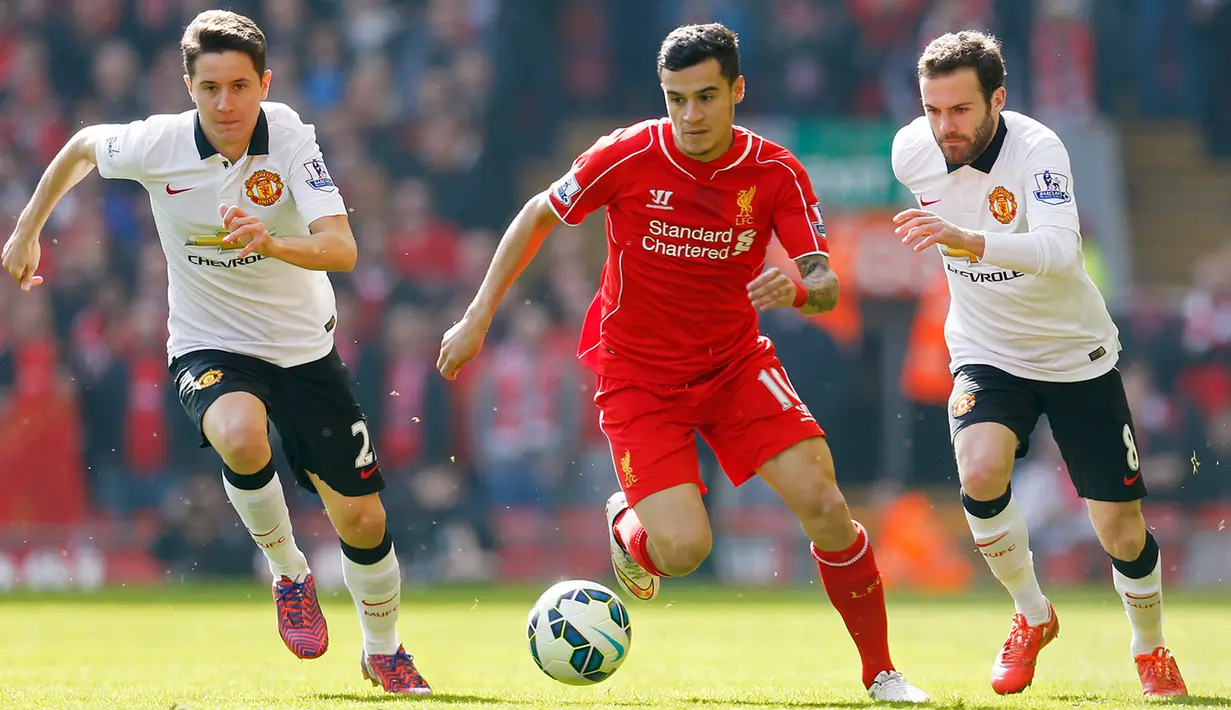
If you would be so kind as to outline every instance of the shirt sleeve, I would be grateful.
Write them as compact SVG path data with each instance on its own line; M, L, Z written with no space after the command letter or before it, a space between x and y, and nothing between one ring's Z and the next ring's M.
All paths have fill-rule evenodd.
M568 172L552 184L549 190L549 202L557 217L566 224L572 226L579 225L587 215L608 203L616 193L619 186L619 166L649 148L653 140L652 132L646 130L635 135L629 135L629 129L622 129L602 137L576 159Z
M1052 138L1031 151L1023 167L1023 183L1029 187L1024 202L1024 215L1029 231L1025 233L1007 234L990 232L984 233L985 243L983 261L992 265L1040 276L1062 275L1081 263L1080 225L1077 207L1072 190L1070 161L1066 150L1058 138Z
M300 214L309 225L319 218L347 214L347 208L340 192L330 176L321 151L315 139L315 131L309 127L291 166L290 189Z
M151 140L151 127L147 120L139 120L125 124L101 124L96 126L95 155L98 172L103 178L116 179L128 179L142 182L145 178L143 157L147 154Z
M773 229L779 241L793 260L806 255L817 254L828 256L828 248L822 210L806 171L793 155L787 153L773 160L786 168L782 171L783 179L779 184L772 215Z

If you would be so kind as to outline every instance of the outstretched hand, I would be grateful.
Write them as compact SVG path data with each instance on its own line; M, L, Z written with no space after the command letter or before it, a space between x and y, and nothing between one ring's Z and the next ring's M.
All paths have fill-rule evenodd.
M894 217L895 233L902 238L902 243L913 248L914 252L920 252L936 244L941 244L953 250L974 251L971 234L956 226L932 212L914 208L910 208L901 212Z
M441 348L437 363L437 369L443 377L449 380L456 379L462 367L475 358L483 346L490 323L469 316L465 316L445 333L442 340Z
M41 249L37 235L32 238L25 234L20 234L15 230L3 247L3 267L15 280L23 291L28 291L33 287L43 283L43 278L36 275L41 256Z

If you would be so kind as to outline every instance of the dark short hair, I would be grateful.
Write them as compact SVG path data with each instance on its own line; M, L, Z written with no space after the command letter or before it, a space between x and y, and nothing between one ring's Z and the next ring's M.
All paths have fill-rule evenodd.
M199 14L187 25L181 40L181 47L185 72L193 77L197 58L204 53L221 53L229 51L239 51L249 56L259 76L264 74L266 66L266 39L260 28L251 18L227 10L209 10Z
M720 23L705 24L681 26L672 31L663 41L658 56L657 64L659 73L663 70L678 71L694 66L712 58L718 60L722 76L731 84L740 76L740 62L737 34Z
M975 69L985 100L989 101L996 89L1003 87L1006 73L999 40L994 36L977 31L966 30L961 32L944 34L928 44L919 59L917 71L919 78L934 78L951 74L963 68Z

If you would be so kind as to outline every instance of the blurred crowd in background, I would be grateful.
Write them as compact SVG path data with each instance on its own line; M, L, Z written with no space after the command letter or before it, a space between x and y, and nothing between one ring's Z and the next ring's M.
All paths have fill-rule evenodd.
M354 272L332 275L339 303L338 348L354 374L390 487L384 496L397 546L420 579L492 575L522 565L501 550L530 548L574 524L597 542L578 554L605 567L601 503L618 484L591 399L594 378L574 360L577 330L597 284L603 244L562 228L552 235L537 262L506 300L481 358L455 384L442 380L433 369L441 336L473 295L505 225L527 197L545 186L542 164L563 170L580 146L563 144L570 125L613 127L664 112L654 72L657 43L675 25L718 20L738 31L749 92L736 117L830 117L907 122L919 113L913 62L928 39L947 31L976 26L1003 38L1011 107L1044 119L1188 120L1198 127L1207 156L1231 158L1231 3L1221 0L266 0L220 4L255 17L269 41L270 99L288 103L315 125L330 171L346 198L361 254ZM11 283L0 289L0 530L26 540L29 530L120 529L143 544L160 572L251 574L255 550L221 492L219 462L182 413L165 368L166 270L144 191L138 184L90 177L63 200L43 234L43 286L23 295ZM192 0L12 0L0 4L0 224L7 235L44 168L78 127L191 109L177 40L188 20L214 3ZM1231 250L1201 255L1185 295L1172 301L1128 297L1117 310L1124 348L1123 369L1152 500L1192 512L1231 495ZM913 407L908 474L889 467L878 431L883 390L900 386L874 364L879 333L844 339L787 311L762 318L803 398L830 434L843 484L875 501L903 490L937 491L936 506L957 509L957 484L941 402ZM1088 538L1060 460L1043 429L1014 482L1032 501L1035 527L1063 548ZM773 505L755 483L727 501L734 508ZM308 516L317 504L307 495L291 497L296 510ZM1165 239L1185 239L1181 223Z

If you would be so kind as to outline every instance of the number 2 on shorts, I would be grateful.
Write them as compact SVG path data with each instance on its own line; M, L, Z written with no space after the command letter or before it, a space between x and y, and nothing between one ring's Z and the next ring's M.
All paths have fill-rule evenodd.
M362 437L362 442L359 454L355 460L355 468L362 468L371 465L375 459L375 454L371 446L371 440L366 421L362 420L358 420L351 427L352 435Z

